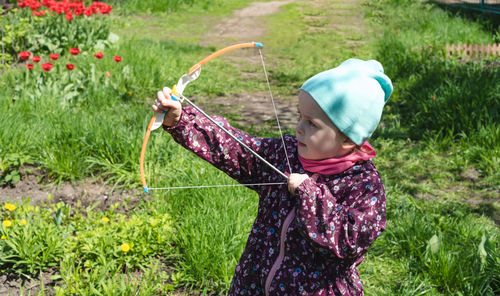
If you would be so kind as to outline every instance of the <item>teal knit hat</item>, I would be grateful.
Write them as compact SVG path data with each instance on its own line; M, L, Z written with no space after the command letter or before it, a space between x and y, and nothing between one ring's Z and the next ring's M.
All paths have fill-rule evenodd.
M376 128L381 118L383 106L393 91L393 87L390 79L384 74L382 65L377 60L371 60L365 61L357 59L350 59L345 61L337 67L320 73L310 78L302 85L301 89L309 93L339 130L352 140L355 144L360 145L370 137Z

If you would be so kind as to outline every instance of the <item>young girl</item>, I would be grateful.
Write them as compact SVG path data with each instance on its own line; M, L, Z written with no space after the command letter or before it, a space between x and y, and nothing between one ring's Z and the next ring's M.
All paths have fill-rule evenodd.
M363 295L362 284L356 268L363 260L367 250L386 227L386 209L385 190L379 175L371 159L375 156L375 151L366 140L370 137L380 120L382 109L392 91L391 81L383 72L382 65L374 60L366 61L350 59L333 69L317 74L305 82L300 90L298 108L300 118L296 128L296 137L288 135L281 139L255 137L230 126L225 118L216 117L217 121L265 159L289 176L288 185L260 186L248 186L259 194L258 214L253 225L243 253L236 268L228 295ZM163 88L152 108L156 112L165 112L164 129L172 135L174 140L223 171L242 184L284 182L284 178L270 168L191 107L182 108L180 103L170 99L168 88ZM284 148L287 152L290 165L285 157Z

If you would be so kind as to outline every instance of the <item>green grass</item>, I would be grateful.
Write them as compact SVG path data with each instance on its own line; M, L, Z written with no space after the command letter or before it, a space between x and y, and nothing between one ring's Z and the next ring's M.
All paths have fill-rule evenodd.
M251 1L245 0L187 0L112 0L107 2L116 5L112 8L119 13L124 15L139 14L171 15L178 16L180 13L184 15L201 13L215 15L213 14L227 13L239 8L243 7ZM262 2L267 0L261 0Z
M303 82L317 73L336 66L346 59L355 56L366 60L373 56L370 52L368 34L364 34L359 31L361 24L352 23L352 27L347 24L363 20L353 19L350 16L359 14L359 7L354 4L341 7L341 1L329 1L331 2L312 5L305 2L284 6L280 13L270 16L268 23L269 28L268 34L263 41L269 49L269 57L272 67L269 71L273 80L273 86L278 92L288 96L297 94L297 90ZM346 27L339 28L332 25L338 23L346 24ZM343 13L339 15L337 9L342 9Z
M445 60L442 54L444 44L454 42L492 42L497 38L480 23L418 1L366 1L362 11L352 4L318 2L319 7L299 2L287 5L280 12L265 19L268 30L263 42L273 90L277 96L290 97L308 77L353 56L382 61L396 88L384 112L382 122L372 142L377 151L376 162L387 190L388 228L370 249L360 271L366 295L495 295L500 290L499 265L498 191L500 187L500 136L498 100L498 70L481 63L461 63ZM105 59L97 60L89 53L74 57L62 57L50 73L27 73L23 67L4 72L0 75L0 165L2 177L22 171L24 163L40 168L50 182L73 181L90 178L127 188L140 188L138 161L140 148L156 91L165 86L172 86L191 65L217 49L199 45L200 35L219 19L246 5L250 1L220 1L205 7L205 1L184 4L145 17L148 1L123 1L123 6L117 2L110 30L121 37L118 43L104 51ZM55 294L111 294L166 295L173 293L225 295L256 213L258 198L252 191L243 188L156 191L134 206L123 200L124 213L115 205L104 211L97 203L86 207L49 201L39 206L18 202L13 212L0 208L0 220L13 220L15 225L0 230L7 238L0 241L0 269L9 273L37 278L41 272L54 271ZM146 157L146 173L151 187L221 184L233 184L232 180L172 141L165 132L152 133ZM222 56L206 65L200 78L186 89L186 96L202 98L266 90L265 82L240 78L240 72L260 72L258 66L236 64ZM364 12L365 26L361 31L348 26L335 28L335 19L348 24L351 16ZM254 127L247 130L267 136L277 136L274 131ZM69 76L63 66L69 61L78 66ZM129 253L119 250L122 242L132 245ZM124 58L119 64L112 60L113 54ZM18 223L22 219L28 220L26 227Z

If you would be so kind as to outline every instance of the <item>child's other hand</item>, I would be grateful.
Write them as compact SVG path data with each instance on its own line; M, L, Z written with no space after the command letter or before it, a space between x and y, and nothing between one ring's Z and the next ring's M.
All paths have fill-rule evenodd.
M155 103L152 107L153 111L157 113L161 113L166 112L163 122L163 125L170 126L174 126L179 120L181 116L182 110L182 106L180 102L172 100L170 96L171 89L167 87L164 87L163 90L158 92L157 97Z
M305 180L309 178L309 176L305 174L297 174L293 173L289 175L288 184L288 189L290 193L295 194L295 192L296 188L302 184Z

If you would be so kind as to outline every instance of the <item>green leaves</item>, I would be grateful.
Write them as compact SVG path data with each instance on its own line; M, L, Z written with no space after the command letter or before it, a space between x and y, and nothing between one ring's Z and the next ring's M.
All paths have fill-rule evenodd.
M0 69L9 67L10 63L17 60L17 54L26 47L27 42L29 35L32 31L33 25L30 21L29 17L22 15L18 9L12 9L6 15L2 12L0 14L0 28L2 36L1 42L2 44L1 48L5 53L0 53ZM1 8L0 11L4 11Z
M47 53L53 53L66 54L69 47L77 47L85 51L94 49L96 45L108 38L109 32L109 21L107 17L76 17L69 23L65 18L63 13L59 15L49 16L44 17L39 21L34 22L33 27L34 32L29 35L28 40L27 48L40 54Z
M108 281L108 276L102 277L103 274L120 278L121 289L131 289L134 284L121 278L144 272L144 280L148 282L147 286L154 291L159 291L169 276L153 263L160 264L159 258L166 260L174 255L172 245L174 231L172 220L169 215L152 210L126 214L115 212L119 204L111 206L107 211L94 210L95 204L86 208L76 207L60 202L56 204L46 203L43 207L33 206L26 202L21 205L1 204L0 216L12 222L7 227L0 224L0 269L4 273L15 273L29 278L52 267L58 267L58 274L53 275L53 280L58 280L64 290L75 289L74 294L83 294L92 290L101 291L117 289L116 282ZM79 285L72 285L76 280Z
M7 184L13 184L20 181L21 177L20 169L21 169L23 165L32 164L33 162L30 156L22 154L16 153L2 153L2 150L0 148L0 186L3 186Z

